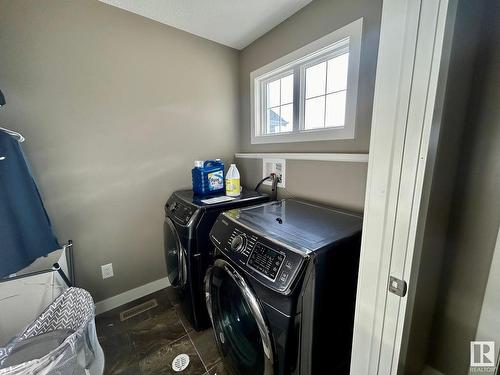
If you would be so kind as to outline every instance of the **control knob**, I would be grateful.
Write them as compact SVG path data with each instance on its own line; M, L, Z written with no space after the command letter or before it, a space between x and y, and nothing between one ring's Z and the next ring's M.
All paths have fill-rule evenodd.
M246 241L244 236L238 235L237 235L232 239L231 244L231 249L236 252L241 252L244 250Z

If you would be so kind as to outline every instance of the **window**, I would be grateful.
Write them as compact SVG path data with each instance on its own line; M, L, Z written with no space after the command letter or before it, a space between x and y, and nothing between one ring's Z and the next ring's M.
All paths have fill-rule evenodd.
M265 95L266 99L265 112L265 133L267 134L289 132L293 131L293 73L266 83L266 90Z
M276 61L251 73L252 125L252 143L273 143L341 139L354 139L358 77L362 24L362 18L344 27Z

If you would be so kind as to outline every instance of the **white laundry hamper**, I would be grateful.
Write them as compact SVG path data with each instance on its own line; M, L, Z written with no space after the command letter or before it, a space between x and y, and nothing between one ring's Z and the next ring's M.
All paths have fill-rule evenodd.
M95 307L91 295L84 289L70 287L72 272L55 263L53 267L47 269L45 264L28 272L16 275L12 278L0 280L0 375L36 374L41 375L102 375L104 368L104 354L98 341L95 324ZM65 247L60 252L55 254L60 263L64 263L69 249ZM71 276L66 278L66 272Z
M0 375L29 374L55 374L67 375L103 374L104 356L98 341L95 326L94 304L92 298L88 292L79 288L68 288L48 306L42 314L4 347L0 349Z

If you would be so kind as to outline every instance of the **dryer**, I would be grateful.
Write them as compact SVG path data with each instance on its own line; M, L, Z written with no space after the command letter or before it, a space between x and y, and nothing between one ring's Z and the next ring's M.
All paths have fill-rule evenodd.
M284 200L254 207L231 210L220 214L209 235L216 248L216 261L208 271L205 280L205 294L217 344L228 374L270 375L275 374L348 374L349 370L362 223L361 215L296 200Z
M193 194L192 190L181 190L173 193L165 204L164 237L164 248L166 261L167 275L171 285L176 289L183 312L196 331L210 326L203 293L203 279L208 266L212 263L214 247L209 239L209 232L218 215L225 210L262 203L269 201L269 196L252 191L244 190L239 197L226 201L225 195L209 196L201 198ZM216 203L203 203L208 199Z

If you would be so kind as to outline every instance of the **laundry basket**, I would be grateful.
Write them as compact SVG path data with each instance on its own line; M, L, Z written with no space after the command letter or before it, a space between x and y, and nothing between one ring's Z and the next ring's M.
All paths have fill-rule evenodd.
M89 293L83 289L71 287L67 289L54 300L38 317L16 336L4 347L0 347L0 375L34 374L89 375L102 375L104 366L104 355L98 341L95 326L94 303Z

